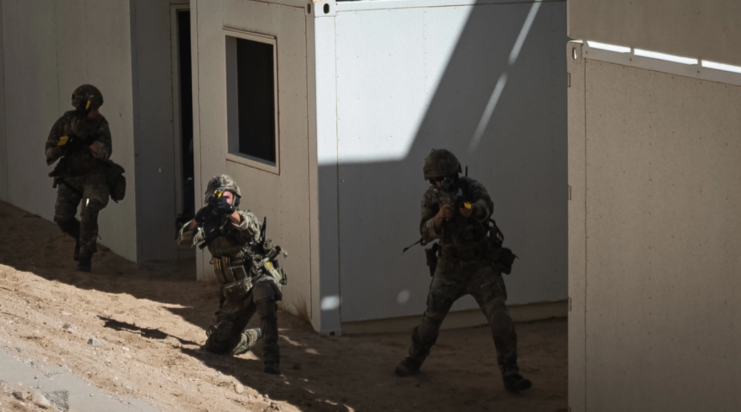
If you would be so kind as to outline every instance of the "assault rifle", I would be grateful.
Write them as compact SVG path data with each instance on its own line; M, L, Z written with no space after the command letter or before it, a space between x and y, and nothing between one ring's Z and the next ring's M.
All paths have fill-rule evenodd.
M203 230L205 234L204 240L199 246L200 249L204 249L217 238L223 234L226 234L226 228L230 222L229 218L236 208L232 205L226 204L226 198L223 197L223 192L219 192L208 197L207 205L200 209L196 214L194 219Z

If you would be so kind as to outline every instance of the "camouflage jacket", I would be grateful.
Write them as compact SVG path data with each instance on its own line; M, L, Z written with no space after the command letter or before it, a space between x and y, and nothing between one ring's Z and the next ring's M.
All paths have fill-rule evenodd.
M424 194L421 206L421 215L420 230L423 246L439 238L440 244L444 249L449 248L461 250L469 250L480 246L481 242L485 241L485 236L483 223L489 219L493 211L494 206L484 186L475 180L465 177L459 177L459 186L462 190L464 200L475 204L483 208L484 214L479 219L473 215L467 218L461 215L456 208L452 218L442 224L440 228L435 228L433 219L443 205L451 201L453 196L434 186L430 187Z
M68 177L84 175L102 166L100 160L108 160L112 153L112 141L108 123L104 117L100 115L93 119L86 118L80 119L74 111L68 111L56 121L51 130L45 145L45 152L48 164L54 164L60 157L64 157L65 161L64 169L61 174ZM87 145L66 152L60 149L58 145L61 137L69 135L73 134L82 139L93 137L98 150L96 155Z
M234 258L241 257L242 248L251 241L256 244L260 241L261 224L256 216L250 212L238 210L241 220L239 224L232 223L228 234L220 236L211 242L207 247L212 256L217 257L229 257ZM178 244L183 245L194 246L203 241L205 237L203 230L200 227L194 230L187 230L191 222L187 222L183 227L180 232L178 239Z

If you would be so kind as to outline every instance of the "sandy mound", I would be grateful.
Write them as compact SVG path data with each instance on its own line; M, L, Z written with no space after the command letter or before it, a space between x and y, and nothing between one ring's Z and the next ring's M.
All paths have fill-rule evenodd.
M199 346L206 340L204 331L218 305L217 290L214 284L194 282L193 262L182 264L149 264L141 268L109 252L98 253L93 260L93 274L77 273L71 257L73 245L52 223L0 202L0 323L0 351L20 350L26 359L65 368L111 395L130 395L163 410L206 411L446 411L469 410L498 411L567 411L567 327L564 319L517 325L522 372L534 382L534 388L522 395L506 394L497 371L494 347L487 327L444 331L420 375L404 379L393 376L393 367L405 356L409 341L409 334L327 337L316 334L306 322L281 312L279 319L283 375L275 377L262 373L261 350L234 358L204 353ZM0 392L0 406L14 410L11 395ZM89 343L93 337L99 346Z

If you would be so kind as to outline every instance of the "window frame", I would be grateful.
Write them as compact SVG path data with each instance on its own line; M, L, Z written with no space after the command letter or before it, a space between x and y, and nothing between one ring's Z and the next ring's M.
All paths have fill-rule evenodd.
M280 175L280 129L279 106L278 51L277 37L228 28L223 28L226 72L225 81L226 85L227 111L226 119L227 125L227 142L226 161L239 164L273 174ZM273 51L274 108L275 118L275 163L256 157L239 152L239 127L238 90L235 86L230 89L230 85L238 81L236 39L243 39L272 45Z

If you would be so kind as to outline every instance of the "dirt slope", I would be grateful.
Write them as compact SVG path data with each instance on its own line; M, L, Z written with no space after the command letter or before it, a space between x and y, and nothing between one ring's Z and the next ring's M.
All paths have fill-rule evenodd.
M489 331L485 327L444 331L420 375L404 379L393 376L394 365L404 357L409 343L409 334L327 337L315 334L306 322L281 312L279 319L283 375L275 377L262 373L261 350L234 358L207 354L199 348L205 340L204 330L217 307L216 285L185 280L194 277L192 266L148 265L142 269L110 252L99 252L93 260L93 275L76 272L71 257L73 243L61 234L54 224L0 202L0 315L0 350L21 352L25 360L64 367L113 396L120 394L138 398L164 411L453 411L464 410L501 411L567 411L567 332L565 319L517 325L523 374L533 379L534 388L521 396L505 393L496 369L495 352ZM0 392L0 409L14 404L9 394ZM99 340L100 346L89 345L90 337Z

